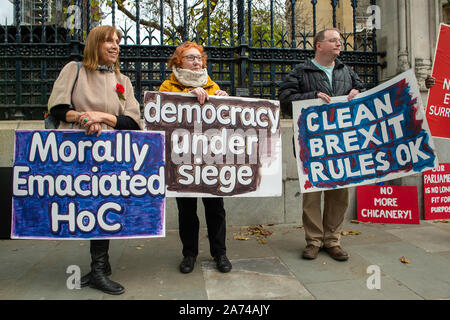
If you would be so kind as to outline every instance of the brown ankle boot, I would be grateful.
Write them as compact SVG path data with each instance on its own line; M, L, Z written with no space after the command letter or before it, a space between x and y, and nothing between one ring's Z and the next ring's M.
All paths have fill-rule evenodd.
M339 246L332 246L334 247L325 248L325 249L332 258L338 261L344 261L348 260L349 257L347 252L346 252Z
M304 250L302 255L303 259L310 259L308 260L316 259L320 250L320 247L310 244L306 246L306 247Z

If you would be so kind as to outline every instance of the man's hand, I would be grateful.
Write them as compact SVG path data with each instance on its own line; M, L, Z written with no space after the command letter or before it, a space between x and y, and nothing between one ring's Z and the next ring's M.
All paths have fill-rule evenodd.
M431 75L427 75L427 78L425 80L425 85L427 89L431 89L434 86L435 82L435 78L431 77Z
M356 96L356 95L360 93L360 91L356 89L352 89L347 97L349 102L350 101Z
M327 94L320 92L317 93L317 98L319 98L323 100L328 104L331 102L331 99Z

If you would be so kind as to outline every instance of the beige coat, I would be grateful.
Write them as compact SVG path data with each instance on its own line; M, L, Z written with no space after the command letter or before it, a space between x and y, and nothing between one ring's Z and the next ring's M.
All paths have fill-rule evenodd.
M73 91L73 101L76 111L98 111L116 115L123 115L131 117L138 124L141 129L140 113L139 102L135 99L133 88L130 80L126 75L108 72L92 71L85 68L81 67L78 78ZM77 70L76 62L69 62L61 71L57 79L54 84L48 103L48 110L57 105L62 104L70 105L71 101L70 96ZM126 100L120 100L115 88L118 83L122 85L125 89L124 96ZM59 129L65 129L70 128L70 123L61 122ZM114 129L102 123L102 130L108 130ZM79 125L74 123L73 129L80 129Z

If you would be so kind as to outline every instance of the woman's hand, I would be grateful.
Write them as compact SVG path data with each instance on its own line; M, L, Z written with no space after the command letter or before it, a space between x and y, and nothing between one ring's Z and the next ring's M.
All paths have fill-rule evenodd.
M97 132L97 137L100 136L102 129L102 127L100 123L94 123L88 127L85 128L85 133L88 135L93 134Z
M209 99L208 93L202 88L200 87L198 87L194 89L189 92L192 93L196 95L198 100L200 104L202 104Z
M94 124L99 124L101 125L103 123L113 128L116 126L117 122L117 117L114 115L108 113L92 111L88 111L86 112L80 112L79 119L78 117L78 122L82 128L86 129L86 130Z
M99 123L103 122L103 119L101 115L101 112L87 111L89 112L80 112L79 116L78 121L82 127L86 129L95 123Z
M218 90L216 91L215 91L214 95L219 96L228 96L228 93L222 90Z

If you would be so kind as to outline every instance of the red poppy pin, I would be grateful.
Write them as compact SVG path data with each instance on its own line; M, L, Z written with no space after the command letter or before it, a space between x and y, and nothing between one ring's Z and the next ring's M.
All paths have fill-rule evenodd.
M123 86L119 83L117 83L116 86L116 91L118 95L121 100L126 100L124 96L124 92L125 90Z

